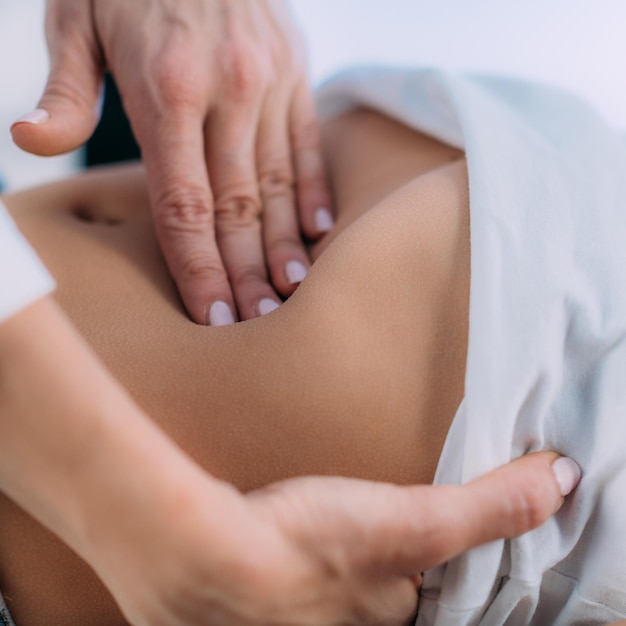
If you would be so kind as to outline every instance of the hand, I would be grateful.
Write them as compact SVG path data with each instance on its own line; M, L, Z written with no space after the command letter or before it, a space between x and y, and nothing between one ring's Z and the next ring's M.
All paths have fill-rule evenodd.
M406 624L417 610L417 592L422 572L477 545L500 538L514 537L540 525L561 506L562 495L572 490L578 478L567 460L560 484L550 466L558 456L553 453L531 454L462 487L440 486L399 487L349 479L305 478L283 482L241 498L234 490L225 491L219 507L207 505L206 497L178 497L179 506L138 522L136 537L113 563L106 542L97 542L108 560L104 577L132 625L257 625ZM177 481L189 496L196 488L201 492L204 476L188 479ZM115 544L121 547L125 543L116 537Z
M0 326L0 430L0 490L55 533L88 562L110 590L130 623L136 626L268 625L405 624L416 611L421 572L481 543L504 537L514 537L541 524L560 507L563 496L572 490L579 477L572 463L547 452L529 455L464 486L398 486L339 478L301 478L280 483L244 496L203 472L149 420L98 362L50 298L39 301ZM63 353L63 367L59 367L58 355Z
M168 266L192 319L201 324L221 324L255 317L277 307L281 297L291 294L310 266L298 228L309 238L315 238L332 225L314 108L305 73L301 41L283 0L107 0L48 0L46 29L51 61L50 78L37 110L13 124L13 139L24 149L37 154L50 155L72 150L88 139L98 121L98 100L105 67L114 75L146 165L156 231Z

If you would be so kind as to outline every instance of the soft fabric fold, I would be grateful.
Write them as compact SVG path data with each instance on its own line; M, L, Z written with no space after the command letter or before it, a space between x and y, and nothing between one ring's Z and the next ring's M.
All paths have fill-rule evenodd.
M471 228L471 281L469 338L464 398L447 437L434 482L461 484L525 453L548 448L574 458L584 471L581 483L556 516L540 528L517 539L495 542L471 551L425 575L417 624L421 626L508 625L564 626L602 624L626 616L626 453L626 148L621 137L581 100L556 88L505 78L458 75L441 71L364 68L344 73L323 86L318 95L319 112L326 118L355 106L368 106L466 152L469 173Z

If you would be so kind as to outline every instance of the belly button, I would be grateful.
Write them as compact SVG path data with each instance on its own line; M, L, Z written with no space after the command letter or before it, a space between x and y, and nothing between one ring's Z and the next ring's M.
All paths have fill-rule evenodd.
M72 209L71 214L79 221L90 224L99 224L113 227L121 224L123 220L109 216L103 215L99 215L91 208L83 206L77 206Z

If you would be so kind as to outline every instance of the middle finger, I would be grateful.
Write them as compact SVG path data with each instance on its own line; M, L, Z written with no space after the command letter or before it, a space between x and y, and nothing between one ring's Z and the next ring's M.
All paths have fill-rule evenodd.
M215 218L216 236L221 255L229 277L241 319L250 319L271 311L279 305L280 300L269 283L262 244L261 203L257 181L255 150L256 136L260 107L259 101L250 100L245 102L228 102L212 111L206 126L206 142L207 162L215 200Z

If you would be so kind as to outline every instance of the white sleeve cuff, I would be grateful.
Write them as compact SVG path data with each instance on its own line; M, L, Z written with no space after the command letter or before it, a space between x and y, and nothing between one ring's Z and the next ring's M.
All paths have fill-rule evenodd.
M18 229L0 200L0 323L42 297L50 293L55 287L54 281L37 255Z

